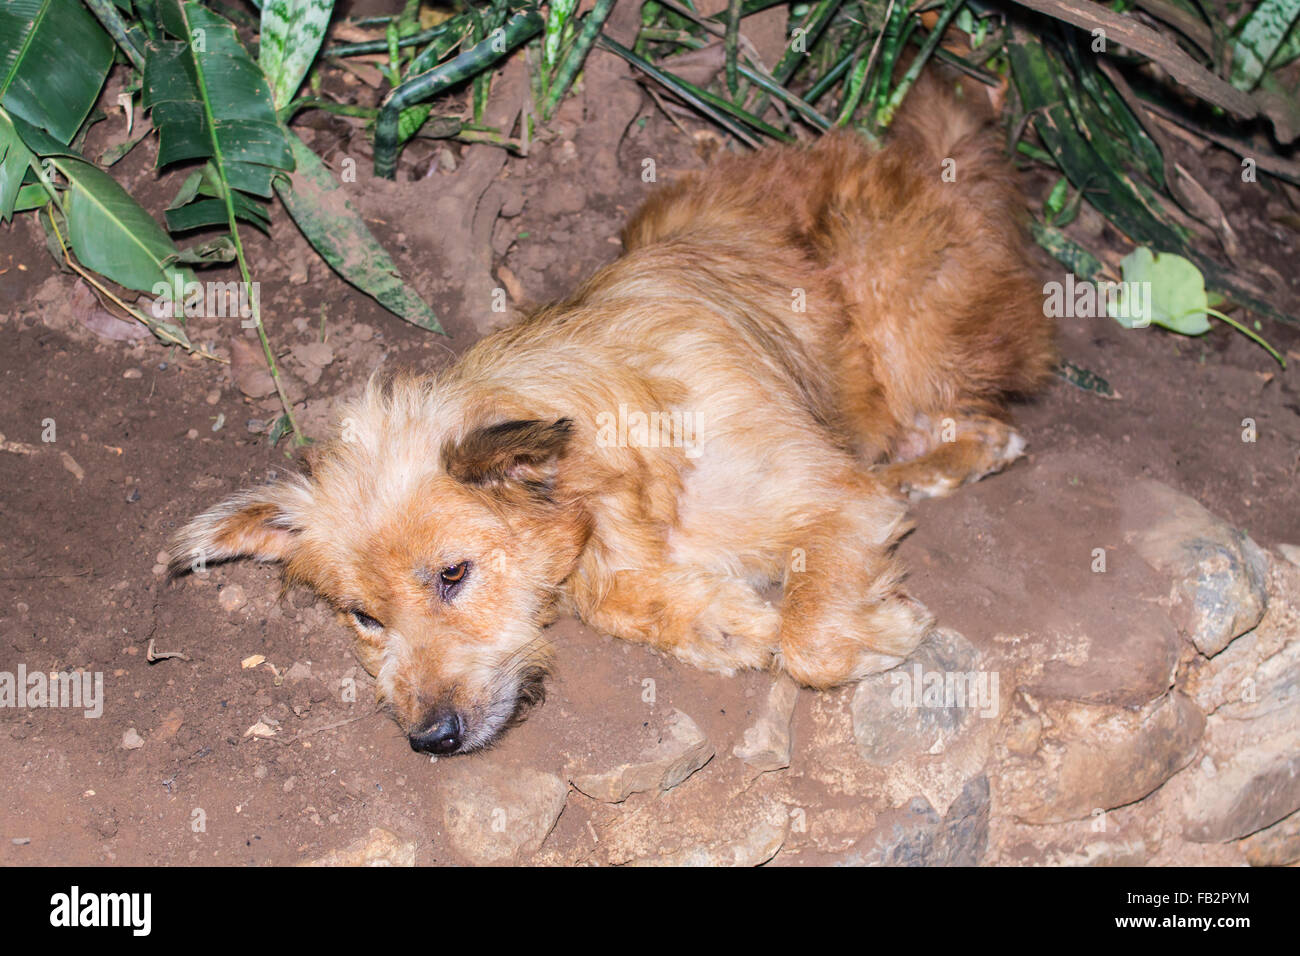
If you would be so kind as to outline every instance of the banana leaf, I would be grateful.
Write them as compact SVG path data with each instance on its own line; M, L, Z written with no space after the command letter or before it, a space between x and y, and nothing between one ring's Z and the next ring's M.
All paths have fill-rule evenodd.
M144 75L143 102L159 132L158 167L194 158L211 159L218 182L242 192L270 199L274 174L293 169L293 158L284 132L278 121L268 82L239 40L233 24L192 0L160 0L158 10L167 34L177 39L161 39L149 48Z
M71 141L97 100L114 58L114 42L78 0L0 0L0 104L13 115L47 131L65 145Z
M24 150L45 160L69 182L60 204L67 219L67 239L80 264L130 289L151 293L161 284L169 290L195 280L192 272L172 264L179 252L166 232L116 181L43 131L0 109L0 140L9 144L6 166L11 158L17 159Z

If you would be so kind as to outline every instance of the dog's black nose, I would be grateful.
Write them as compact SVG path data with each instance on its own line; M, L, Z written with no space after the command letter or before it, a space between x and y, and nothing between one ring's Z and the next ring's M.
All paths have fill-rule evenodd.
M461 747L463 729L459 713L436 714L427 729L410 735L410 743L413 750L435 754L451 754Z

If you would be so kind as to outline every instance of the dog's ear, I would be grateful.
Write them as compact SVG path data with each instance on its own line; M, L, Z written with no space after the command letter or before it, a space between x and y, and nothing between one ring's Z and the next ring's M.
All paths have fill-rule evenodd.
M463 483L485 487L495 487L518 484L534 492L547 493L553 488L560 461L570 439L573 424L571 419L565 418L552 422L529 420L508 421L474 429L458 442L447 445L443 450L443 466L448 475Z
M302 506L311 497L304 480L280 482L234 496L207 512L196 517L176 535L169 549L169 572L173 577L192 570L200 570L208 564L239 557L250 557L264 561L287 561L297 547L298 519Z

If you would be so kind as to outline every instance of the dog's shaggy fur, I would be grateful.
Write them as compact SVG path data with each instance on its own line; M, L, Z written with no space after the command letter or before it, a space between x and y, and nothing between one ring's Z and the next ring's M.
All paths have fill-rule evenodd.
M924 638L932 617L903 590L893 546L903 530L906 495L939 494L1001 468L1020 455L1024 442L1000 417L1003 398L1038 385L1053 363L1051 337L1022 242L1016 194L995 137L933 81L917 89L888 146L876 152L846 132L826 136L811 148L783 147L728 159L657 192L625 227L625 255L594 275L571 297L487 338L437 377L406 377L372 387L342 414L341 434L311 456L308 474L241 494L191 522L174 543L175 568L244 555L284 562L288 579L312 586L352 619L362 656L415 747L436 752L470 751L491 741L516 713L548 661L543 626L568 609L596 630L649 645L710 670L782 667L805 686L828 688L896 665ZM777 607L759 595L773 581L785 589Z

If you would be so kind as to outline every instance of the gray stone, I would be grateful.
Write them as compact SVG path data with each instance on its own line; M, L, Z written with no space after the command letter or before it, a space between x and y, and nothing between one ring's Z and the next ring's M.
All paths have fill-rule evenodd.
M446 783L443 821L446 834L454 848L472 863L483 865L519 863L537 851L550 833L564 808L569 788L560 777L546 772L489 767L479 762L472 773L467 771Z
M579 791L594 799L609 803L620 803L632 794L652 790L670 790L706 764L714 754L714 747L692 719L678 709L669 716L657 741L647 748L634 760L605 771L574 776L571 781Z
M745 730L741 742L734 747L733 754L748 765L765 772L789 767L792 743L792 727L794 710L798 695L798 685L786 675L782 674L773 685L755 724Z
M860 840L842 860L843 865L889 866L975 866L983 859L988 841L990 802L989 779L982 775L969 781L942 818L924 797L914 797L907 807L881 814L872 833Z
M1223 650L1233 639L1256 626L1267 608L1268 557L1248 536L1215 517L1195 501L1158 482L1147 481L1132 489L1125 506L1131 514L1140 513L1145 519L1145 529L1136 537L1135 546L1146 562L1172 579L1172 618L1201 653L1211 657Z
M902 665L859 681L852 700L853 730L861 758L874 766L887 767L907 757L941 753L979 716L981 709L998 708L997 672L980 671L980 656L972 645L955 631L936 627Z

